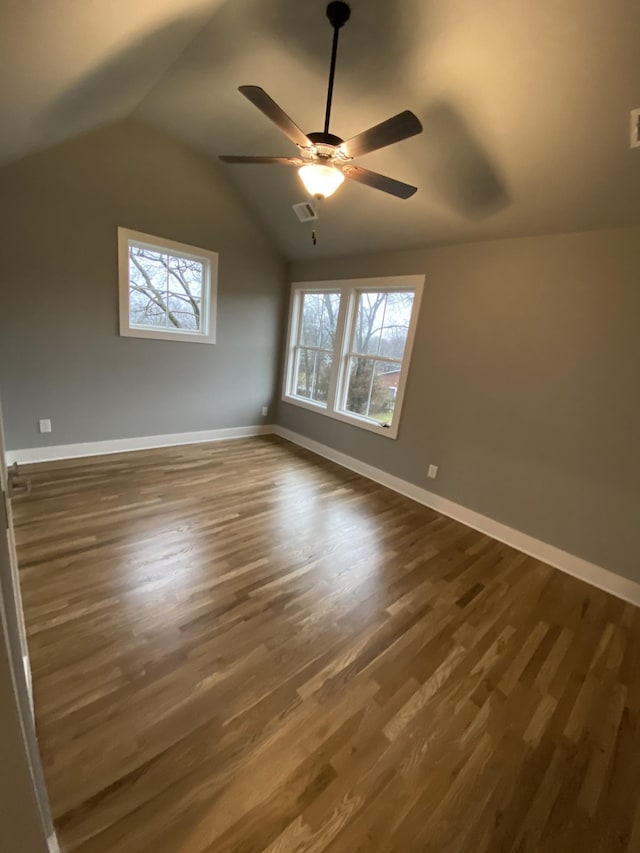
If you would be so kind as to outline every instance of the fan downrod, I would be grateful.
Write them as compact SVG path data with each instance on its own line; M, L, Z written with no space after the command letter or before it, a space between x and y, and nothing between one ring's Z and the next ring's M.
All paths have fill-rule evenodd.
M324 133L328 135L334 80L338 46L339 32L342 27L350 17L350 8L347 3L337 0L332 0L327 7L327 16L334 30L333 36L328 87L324 127Z

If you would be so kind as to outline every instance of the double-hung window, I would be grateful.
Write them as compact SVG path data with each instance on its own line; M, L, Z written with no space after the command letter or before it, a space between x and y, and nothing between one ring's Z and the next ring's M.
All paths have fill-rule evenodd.
M218 253L119 227L120 332L122 336L207 343L215 343L216 294Z
M394 278L379 278L329 282L294 283L292 292L291 313L283 400L393 438L397 432L424 278L420 276L402 276Z
M293 386L295 396L325 406L327 404L336 340L336 332L340 301L340 292L333 290L301 291L296 307L297 316L295 321L296 331L293 349Z

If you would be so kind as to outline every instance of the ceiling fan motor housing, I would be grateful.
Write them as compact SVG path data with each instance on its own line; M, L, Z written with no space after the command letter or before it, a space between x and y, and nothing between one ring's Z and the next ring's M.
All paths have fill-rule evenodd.
M308 138L314 145L317 155L321 158L333 159L335 156L335 149L344 141L339 137L330 133L318 132L308 133Z

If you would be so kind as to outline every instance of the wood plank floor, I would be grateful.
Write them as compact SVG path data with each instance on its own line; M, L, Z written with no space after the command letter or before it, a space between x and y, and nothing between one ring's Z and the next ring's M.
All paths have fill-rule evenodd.
M378 851L449 853L638 853L640 844L640 610L277 438L262 438L124 454L33 467L33 495L14 504L33 675L38 732L51 802L62 845L67 851L131 853Z

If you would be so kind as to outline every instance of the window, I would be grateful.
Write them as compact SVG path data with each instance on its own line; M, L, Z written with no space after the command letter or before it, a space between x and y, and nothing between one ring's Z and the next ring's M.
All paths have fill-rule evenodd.
M283 397L286 401L394 438L397 434L403 395L424 278L420 276L404 276L396 278L363 279L334 282L297 283L293 285L288 349Z
M325 405L328 399L329 385L333 362L337 321L340 302L340 293L335 291L319 292L310 291L300 293L298 309L299 314L294 352L294 392L296 396Z
M217 279L217 253L122 228L118 228L119 253L120 305L120 335L126 336L209 343L215 343L215 318Z

